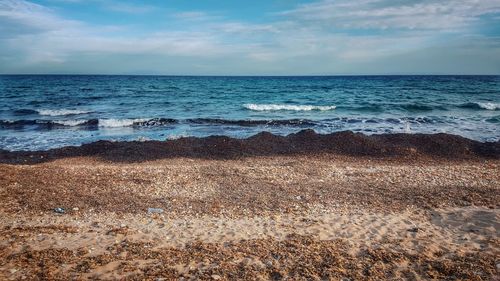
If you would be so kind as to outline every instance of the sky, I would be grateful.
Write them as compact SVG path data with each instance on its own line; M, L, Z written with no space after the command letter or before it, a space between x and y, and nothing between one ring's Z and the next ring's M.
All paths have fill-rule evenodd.
M500 0L276 0L239 1L235 0L163 0L147 1L117 0L0 0L0 74L147 74L170 75L340 75L401 74L500 74Z

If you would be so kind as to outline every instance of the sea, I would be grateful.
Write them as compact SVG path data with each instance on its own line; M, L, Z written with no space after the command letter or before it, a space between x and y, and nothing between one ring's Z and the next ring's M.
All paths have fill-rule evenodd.
M280 135L286 135L305 129L312 129L319 133L329 133L348 130L368 134L403 133L449 133L480 141L500 141L500 76L335 76L275 77L144 76L68 75L0 75L0 150L45 150L66 146L75 146L100 140L121 141L170 140L188 136L201 137L216 135L244 138L265 131Z

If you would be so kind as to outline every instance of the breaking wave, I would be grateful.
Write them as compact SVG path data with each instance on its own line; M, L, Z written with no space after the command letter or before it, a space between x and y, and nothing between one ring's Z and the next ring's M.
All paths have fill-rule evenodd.
M471 102L460 105L459 107L473 109L492 110L500 110L500 103L486 102Z
M91 113L92 111L79 110L67 109L53 110L47 109L43 109L41 110L35 110L37 111L39 115L48 116L60 116L77 115Z
M16 120L12 121L8 120L0 120L0 128L14 129L21 128L28 126L35 126L39 128L46 129L61 127L66 127L89 126L96 126L98 123L98 119L92 119L88 120Z
M151 119L92 119L86 120L82 119L66 120L17 120L13 121L7 120L0 120L0 128L20 128L26 126L35 126L47 129L61 127L96 127L108 128L131 127L147 127L164 126L179 123L179 122L196 125L196 124L213 125L246 126L295 126L299 127L310 126L314 126L319 124L315 121L303 119L273 120L230 120L222 119L202 118L179 120L168 118L153 118Z
M303 105L298 105L278 104L244 104L243 107L250 110L257 111L277 111L281 110L296 111L325 111L332 110L336 108L336 106L325 106Z
M63 120L13 120L15 121L7 120L0 120L0 128L14 128L12 129L21 128L27 126L35 126L44 129L63 127L102 127L106 128L131 127L145 127L160 126L179 122L175 119L163 118L154 118L152 119L92 119L84 120L86 119Z
M230 120L222 119L200 118L195 119L189 119L185 120L189 123L198 124L215 124L226 125L249 126L258 126L262 125L269 126L288 126L286 125L295 126L313 126L317 124L317 123L310 120L303 119L273 120Z

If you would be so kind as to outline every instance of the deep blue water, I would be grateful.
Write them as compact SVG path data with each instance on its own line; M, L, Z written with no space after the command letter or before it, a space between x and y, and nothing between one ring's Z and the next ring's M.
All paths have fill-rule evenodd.
M234 137L246 137L262 130L284 135L310 127L320 133L348 130L370 134L403 132L428 133L447 132L482 141L495 141L500 139L500 76L349 76L321 77L189 77L155 76L0 76L0 149L17 150L38 150L103 140L171 139L183 136L227 135Z

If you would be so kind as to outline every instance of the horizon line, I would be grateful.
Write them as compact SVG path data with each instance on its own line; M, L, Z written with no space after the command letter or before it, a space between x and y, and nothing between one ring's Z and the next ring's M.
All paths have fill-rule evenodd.
M281 75L259 74L238 75L212 74L81 74L47 73L0 73L0 76L152 76L175 77L338 77L361 76L500 76L500 73L496 74L313 74Z

